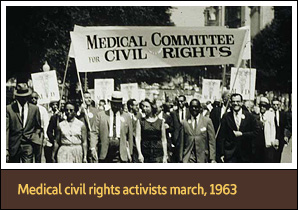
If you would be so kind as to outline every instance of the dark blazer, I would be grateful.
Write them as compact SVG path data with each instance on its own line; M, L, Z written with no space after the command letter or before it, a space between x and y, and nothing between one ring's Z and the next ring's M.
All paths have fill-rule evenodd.
M65 120L61 117L62 113L57 113L59 114L55 114L51 116L47 130L47 135L49 139L49 141L53 144L55 140L57 133L58 124L62 121Z
M110 118L110 114L109 110L107 111L99 112L96 117L96 120L93 125L91 131L91 139L90 146L96 148L94 147L98 146L99 154L99 160L104 160L106 157L108 152L109 146L109 132ZM128 161L127 142L129 145L129 149L130 155L132 155L133 149L133 132L132 121L130 115L127 113L121 113L121 117L125 120L123 121L125 122L121 121L120 140L120 144L119 149L120 153L120 157L122 161Z
M20 111L18 107L17 102L14 102L6 107L6 147L9 151L10 156L14 156L17 152L21 143L21 141L30 143L33 142L37 144L41 144L41 130L42 132L41 123L41 119L39 109L38 107L32 104L28 103L28 115L25 127L23 128L22 122L20 114Z
M286 133L287 134L289 133L285 130L288 129L289 129L288 117L286 113L282 111L279 111L279 126L276 125L278 124L275 124L276 132L276 139L280 140L279 141L279 146L277 151L276 152L276 158L275 162L279 163L281 161L281 157L282 153L285 143L284 138ZM289 137L289 135L286 136ZM276 121L274 122L276 123Z
M219 127L221 119L221 107L219 106L215 107L214 107L210 113L210 116L209 116L212 121L215 131L216 133L217 131L217 130Z
M181 129L182 123L180 121L179 114L179 110L174 110L176 111L172 111L170 114L172 121L173 128L172 133L172 143L177 147L179 147L180 144L178 140L180 131ZM186 119L190 118L190 113L188 108L186 108L186 114L185 119Z
M216 153L215 152L216 147L215 134L214 128L211 120L207 117L200 115L198 125L196 130L192 129L194 128L190 119L182 121L181 141L180 148L180 162L188 163L190 158L193 147L195 147L197 159L197 163L206 163L210 160L215 160Z
M277 138L280 142L283 141L284 141L285 133L285 128L288 128L289 127L287 121L287 116L285 112L281 111L279 111L279 127L276 125L275 124L276 130L276 140Z
M237 127L233 115L233 111L227 113L223 116L222 121L219 137L219 141L221 141L221 148L220 155L225 157L225 162L253 162L253 157L254 140L257 136L259 131L259 126L255 117L250 113L242 109L243 116L244 114L244 119L242 118L239 130L244 134L240 137L236 137L232 131L237 131Z

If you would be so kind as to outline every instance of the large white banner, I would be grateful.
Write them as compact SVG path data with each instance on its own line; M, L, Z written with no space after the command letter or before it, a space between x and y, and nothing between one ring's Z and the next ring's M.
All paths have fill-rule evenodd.
M114 90L114 79L95 79L94 82L94 99L97 104L99 101L99 100L103 99L107 101L109 99L110 101L112 94L112 93Z
M239 68L239 73L238 71L237 79L236 76L237 72L237 68L231 68L231 72L230 89L231 87L232 89L233 85L236 77L236 80L234 87L232 90L233 93L238 93L242 95L244 100L254 100L255 93L256 75L256 69L243 68Z
M138 84L136 83L130 83L126 84L122 84L120 85L122 94L123 94L123 101L126 102L130 99L137 99L135 100L139 101L139 93Z
M208 101L214 102L212 101L216 100L219 100L221 96L220 93L220 84L221 80L205 79L203 79L202 96L201 101L204 103Z
M52 71L36 73L31 74L31 75L33 86L34 91L36 91L40 97L38 101L39 104L43 104L50 103L50 101L59 101L60 99L59 88L57 80L56 72L57 71L53 70Z
M236 64L242 48L246 30L209 27L118 27L107 27L105 30L104 27L80 27L73 32L70 32L71 36L73 50L70 50L71 55L75 57L76 65L79 72L105 71L109 70L126 69L153 68L161 67L182 66L213 65L232 64Z

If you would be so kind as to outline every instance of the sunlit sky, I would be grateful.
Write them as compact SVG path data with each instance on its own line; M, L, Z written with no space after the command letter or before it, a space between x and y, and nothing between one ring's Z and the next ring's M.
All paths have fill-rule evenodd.
M203 14L205 7L203 6L184 6L186 7L181 6L177 6L172 9L172 14L171 18L173 22L174 22L176 26L204 26L204 14Z

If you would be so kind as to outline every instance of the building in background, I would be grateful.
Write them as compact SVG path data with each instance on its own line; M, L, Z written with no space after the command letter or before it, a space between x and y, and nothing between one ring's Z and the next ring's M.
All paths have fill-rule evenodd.
M250 29L250 41L263 29L269 24L271 23L274 18L274 7L268 6L208 6L210 7L205 7L204 12L204 20L205 26L223 26L229 28L238 28L245 27ZM229 84L228 80L230 79L230 70L229 66L224 66L223 71L218 71L222 78L223 86L227 86L224 84ZM250 62L244 62L242 67L248 67ZM244 60L250 60L250 56L250 52L245 52L249 54Z

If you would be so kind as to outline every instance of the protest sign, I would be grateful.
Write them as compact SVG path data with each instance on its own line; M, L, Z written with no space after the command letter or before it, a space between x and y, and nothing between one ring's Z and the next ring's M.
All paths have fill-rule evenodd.
M59 88L57 79L56 72L57 71L53 70L52 71L36 73L31 74L31 75L33 86L34 91L36 91L40 97L38 101L39 104L43 104L50 103L50 101L59 101L60 99Z
M112 94L112 93L114 90L114 79L95 79L94 82L94 99L98 104L99 100L103 99L107 101L109 99L110 101Z
M220 95L220 84L221 80L205 79L203 79L202 96L201 101L204 102L210 101L213 102L215 100L219 100L221 96Z
M139 101L139 93L138 84L136 83L130 83L126 84L122 84L120 85L122 94L123 94L123 101L126 102L130 99L137 99L135 100Z
M196 28L190 27L120 27L120 29L115 29L115 27L110 27L105 30L100 27L98 31L94 26L93 31L87 26L85 31L82 26L80 29L70 33L77 67L79 72L105 71L109 70L124 69L152 68L178 66L211 65L236 64L239 57L246 30L233 29L200 27Z
M236 76L237 72L237 68L231 68L231 73L230 88L232 88L233 86L232 92L233 93L237 93L241 94L244 100L254 100L255 93L256 75L256 69L243 68L239 68L239 73L238 71L237 79ZM234 80L235 82L235 84L233 88ZM235 79L235 77L236 78L236 82Z

